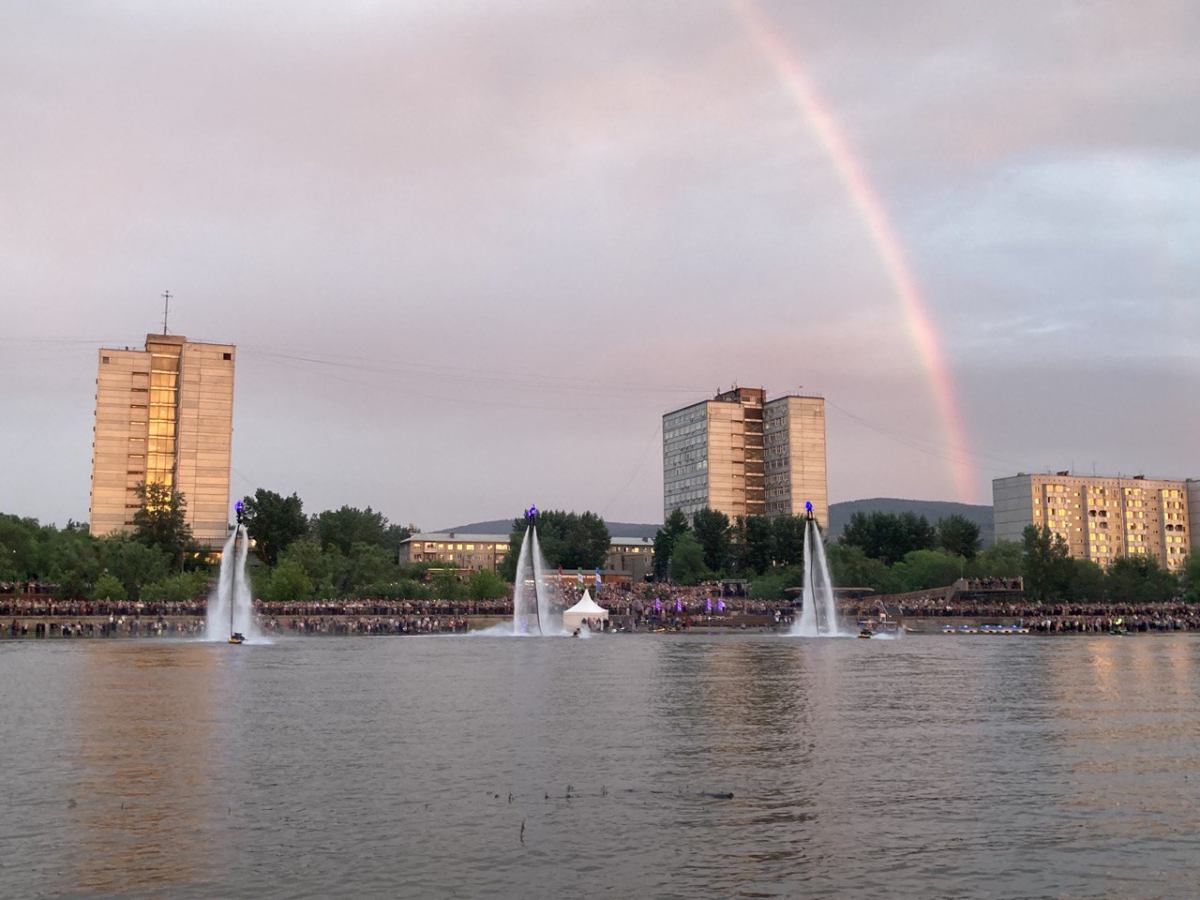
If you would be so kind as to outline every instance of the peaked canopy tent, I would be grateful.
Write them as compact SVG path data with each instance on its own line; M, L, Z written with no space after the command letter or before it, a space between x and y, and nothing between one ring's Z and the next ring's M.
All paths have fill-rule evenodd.
M573 606L563 612L563 624L565 629L573 631L581 626L585 620L609 620L609 611L600 606L592 600L589 592L585 589L582 599Z

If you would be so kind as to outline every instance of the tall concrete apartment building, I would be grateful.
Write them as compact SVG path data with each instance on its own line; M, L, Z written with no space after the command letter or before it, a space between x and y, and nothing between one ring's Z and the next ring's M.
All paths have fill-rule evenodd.
M97 535L131 530L133 515L140 506L135 489L138 482L166 484L186 496L188 522L197 541L218 548L228 535L235 349L234 345L190 342L180 335L147 335L145 350L100 349L97 381L90 519L91 532Z
M711 399L663 415L664 490L664 516L678 508L689 516L706 507L721 511L731 518L758 515L775 516L803 513L806 502L812 502L816 517L824 528L828 523L828 504L824 399L816 396L787 396L768 401L764 389L735 387Z
M1114 558L1136 555L1152 556L1170 571L1180 570L1189 551L1195 551L1198 545L1192 526L1200 512L1200 480L1153 480L1142 477L1077 476L1064 471L1053 475L1021 474L992 481L996 540L1020 541L1027 525L1044 525L1064 539L1073 558L1089 559L1105 567Z

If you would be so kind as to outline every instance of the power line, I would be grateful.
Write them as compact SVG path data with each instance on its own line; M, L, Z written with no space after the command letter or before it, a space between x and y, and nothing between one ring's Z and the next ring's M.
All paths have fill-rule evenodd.
M639 460L624 486L616 492L603 509L601 514L603 518L607 519L608 515L616 501L626 493L640 472L657 441L661 432L661 418L654 431Z
M905 435L870 421L833 402L826 398L825 403L856 423L891 439L918 452L958 464L966 465L981 471L992 473L1005 471L992 464L984 464L971 458L989 459L1007 466L1024 467L1023 463L1016 462L992 454L970 451L966 454L957 454L941 445L922 439Z
M365 358L348 361L343 357L285 352L242 345L239 350L256 357L310 363L314 365L377 373L402 372L440 381L566 392L665 394L708 394L708 389L678 385L655 385L642 382L626 382L552 373L517 372L409 362L401 360L384 360Z

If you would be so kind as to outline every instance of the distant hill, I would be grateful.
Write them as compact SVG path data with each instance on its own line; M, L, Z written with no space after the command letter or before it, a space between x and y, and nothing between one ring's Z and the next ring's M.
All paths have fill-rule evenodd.
M911 512L925 516L933 525L940 519L955 514L962 515L980 525L982 542L985 547L994 544L993 507L944 501L930 501L890 498L873 498L831 504L830 509L830 537L839 537L850 518L856 512L879 512L894 513ZM482 534L510 534L513 519L478 522L440 530L440 532L450 532ZM653 537L661 525L615 522L606 522L612 537L632 538Z
M511 534L513 519L505 519L480 522L439 530L439 533L447 532L485 534ZM606 522L611 536L615 538L631 538L654 537L660 526L656 524L644 524L613 522Z
M983 547L991 546L994 542L994 531L993 508L988 505L975 505L944 501L931 501L889 498L874 498L830 504L830 537L838 538L852 515L858 512L868 513L875 512L894 513L913 512L924 517L934 525L940 519L955 514L961 515L980 525Z

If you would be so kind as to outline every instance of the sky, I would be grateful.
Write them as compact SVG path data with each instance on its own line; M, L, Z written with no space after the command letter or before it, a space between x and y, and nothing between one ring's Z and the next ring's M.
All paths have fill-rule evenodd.
M736 384L825 396L830 501L881 496L991 503L991 479L1026 470L1200 478L1200 114L1200 5L1188 0L1060 2L681 0L402 0L329 3L9 0L0 11L0 511L57 523L87 519L97 349L140 345L163 324L163 291L171 291L170 332L237 346L232 491L236 498L261 487L302 497L308 513L350 504L429 529L517 515L527 506L596 511L613 521L662 521L661 415Z

